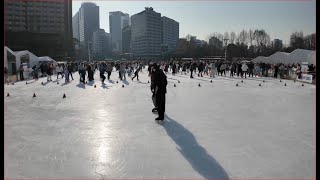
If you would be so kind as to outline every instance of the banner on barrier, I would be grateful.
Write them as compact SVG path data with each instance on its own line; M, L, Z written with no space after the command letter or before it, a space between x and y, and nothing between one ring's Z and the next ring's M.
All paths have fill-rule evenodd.
M301 78L300 80L298 77L297 75L297 80L305 82L312 83L313 75L307 74L303 74L302 73Z

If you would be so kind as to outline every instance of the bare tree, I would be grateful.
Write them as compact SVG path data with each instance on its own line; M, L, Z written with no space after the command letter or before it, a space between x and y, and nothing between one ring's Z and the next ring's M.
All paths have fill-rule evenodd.
M219 38L218 37L218 33L216 32L212 33L211 33L207 36L206 40L208 41L213 37Z
M228 32L225 32L223 37L224 39L228 39L228 42L230 42L230 37ZM227 45L226 43L225 45Z
M239 43L241 44L245 44L246 46L248 38L248 34L247 31L243 30L239 33Z
M261 30L256 29L254 32L254 37L257 47L258 55L260 54L261 48L265 46L269 43L270 43L270 37L263 29Z
M230 35L230 43L235 44L235 40L236 36L235 32L231 32Z
M299 32L295 32L291 34L290 41L290 46L296 49L297 48L304 48L304 39L303 32L301 31Z
M248 39L251 47L253 44L252 43L254 40L254 33L252 29L250 29L248 33Z
M221 41L223 41L223 35L220 33L219 32L217 38Z

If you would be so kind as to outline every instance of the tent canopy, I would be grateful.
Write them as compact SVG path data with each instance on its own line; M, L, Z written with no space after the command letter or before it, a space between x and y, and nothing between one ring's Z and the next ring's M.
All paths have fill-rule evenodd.
M9 48L6 46L4 47L5 55L5 60L6 66L8 66L7 61L7 51L14 56L15 56L16 60L16 68L18 69L22 63L20 58L26 55L28 56L29 66L32 67L39 64L39 62L51 62L55 65L57 64L56 61L51 58L47 56L42 57L38 57L32 53L27 50L19 51L13 51Z
M290 53L281 52L279 51L275 53L268 57L268 62L272 64L281 63L285 63L287 62L288 54Z
M261 56L259 56L255 58L251 61L257 63L264 62L262 63L267 63L267 59L268 61L267 57Z
M292 64L293 63L297 63L301 64L303 62L308 62L314 64L316 60L310 61L309 56L312 53L316 51L314 51L301 49L297 49L295 50L288 55L288 59L289 59L288 63Z
M307 61L309 64L313 64L316 65L316 51L311 52L308 56Z
M273 64L279 63L288 64L297 63L301 64L303 62L307 62L310 64L316 64L316 55L315 51L301 49L297 49L290 53L282 52L279 51L269 56L270 57L259 56L253 59L252 58L252 62L256 62L257 63L261 62Z

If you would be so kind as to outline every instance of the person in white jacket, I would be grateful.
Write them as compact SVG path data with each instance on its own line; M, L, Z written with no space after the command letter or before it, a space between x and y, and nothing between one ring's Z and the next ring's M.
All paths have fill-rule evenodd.
M242 73L241 77L243 78L243 73L245 76L246 79L246 75L247 73L248 67L246 63L243 63L241 67L242 71Z
M211 62L210 65L211 69L210 73L210 77L213 77L214 79L215 75L215 71L216 73L215 69L216 67L215 66L215 62Z
M63 70L62 65L57 65L55 71L56 69L57 75L57 80L59 75L60 74L63 79L63 72L62 74Z

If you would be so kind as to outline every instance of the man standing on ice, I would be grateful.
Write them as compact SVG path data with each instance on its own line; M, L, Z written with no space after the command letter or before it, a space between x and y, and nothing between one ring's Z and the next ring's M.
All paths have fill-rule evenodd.
M154 79L155 71L154 65L149 64L151 65L149 65L150 69L150 73L151 83L150 87L152 94L152 100L155 107L152 110L153 114L154 113L158 112L156 102L155 87L155 83Z
M167 78L163 71L161 70L157 64L155 64L154 67L155 71L154 72L154 93L156 97L156 105L158 112L159 117L158 117L154 120L158 121L162 121L161 122L164 120L165 104L165 98L167 82Z

